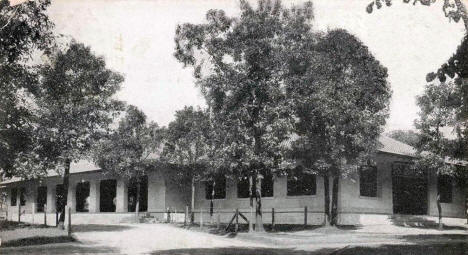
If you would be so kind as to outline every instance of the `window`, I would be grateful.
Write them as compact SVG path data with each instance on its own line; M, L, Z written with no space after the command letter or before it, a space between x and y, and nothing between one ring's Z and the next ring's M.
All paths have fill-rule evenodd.
M77 184L76 189L76 211L79 212L89 212L89 202L90 186L89 182L81 182Z
M56 210L58 211L62 209L64 205L64 189L63 184L60 184L56 185Z
M438 178L438 186L440 197L440 202L443 203L451 203L452 201L452 180L450 176L446 175L439 175Z
M372 166L364 166L359 169L360 181L360 196L371 197L377 197L377 168Z
M17 202L17 190L16 188L12 188L11 191L11 200L10 202L11 206L16 206Z
M21 187L20 190L20 204L21 206L25 206L26 204L26 197L25 199L26 193L26 189L25 187Z
M216 177L214 181L213 180L205 182L205 198L209 200L214 199L222 199L226 198L226 178L223 176L219 176L221 177Z
M140 180L140 186L139 207L139 211L142 212L147 211L147 205L148 197L147 199L148 191L148 180L147 176L143 176ZM128 212L135 212L136 207L137 187L136 179L130 179L130 184L128 188Z
M100 212L115 212L116 208L116 180L115 180L109 179L111 180L104 180L100 181Z
M37 212L44 212L44 204L48 203L47 202L47 187L45 186L40 186L42 187L38 187L37 200L36 199L37 207Z
M261 189L262 197L273 197L273 189L274 183L273 176L270 172L269 174L265 174L263 180L262 178ZM237 183L237 197L240 198L248 198L249 196L249 178L247 177L242 177ZM255 195L255 180L253 180L253 187L252 194Z
M316 176L312 174L298 173L294 174L292 174L288 175L287 184L287 195L290 196L311 195L315 195L316 193Z

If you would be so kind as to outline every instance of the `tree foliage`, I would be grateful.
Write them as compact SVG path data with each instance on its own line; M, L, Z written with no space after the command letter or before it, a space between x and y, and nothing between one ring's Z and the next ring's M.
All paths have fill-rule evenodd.
M134 106L130 105L126 110L125 116L120 120L118 128L99 142L95 148L93 158L96 164L108 174L119 177L125 180L137 179L147 174L147 172L155 166L155 161L161 148L162 142L162 134L160 129L157 124L152 122L148 123L146 115Z
M175 116L175 120L170 123L165 131L164 140L164 148L161 155L161 160L166 163L175 168L181 179L193 179L200 180L213 173L214 147L215 144L213 138L211 124L209 117L208 112L190 107L186 107L182 110L176 111Z
M29 93L34 90L34 85L38 83L33 67L29 62L34 52L39 51L47 54L54 44L53 25L46 13L47 8L51 2L47 0L31 1L11 7L7 0L1 0L0 5L0 71L1 75L0 80L0 155L0 168L5 175L9 176L13 174L12 170L19 153L23 153L32 149L30 145L34 143L33 138L33 127L34 117L29 104Z
M456 22L463 21L465 26L468 31L468 14L466 8L462 0L443 0L444 2L442 8L444 14L450 21L452 20ZM393 0L374 0L367 5L366 10L368 13L372 13L374 9L374 5L379 10L384 4L391 7ZM412 2L414 6L418 3L425 6L430 6L436 3L436 0L402 0L404 4Z

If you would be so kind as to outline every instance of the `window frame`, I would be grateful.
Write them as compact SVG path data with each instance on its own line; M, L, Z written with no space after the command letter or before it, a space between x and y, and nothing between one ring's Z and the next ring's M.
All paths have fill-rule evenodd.
M215 177L215 180L208 180L204 182L205 188L205 200L219 200L226 199L227 195L227 178L224 176L219 176ZM220 183L220 181L218 180L223 180L221 183L224 183L223 194L225 196L220 197L216 195L217 190L216 187L219 187L218 183ZM213 188L212 189L213 182L216 182L215 189L215 195L212 199L211 196L212 192Z
M47 190L48 192L47 186L39 186L38 188L37 186L37 191L36 204L37 204L36 208L36 212L44 212L44 204L48 203L47 202ZM43 191L45 188L45 200L43 201L39 201L40 199L40 193L41 188ZM46 203L41 203L41 202L45 202Z
M378 198L379 196L379 191L378 193L379 188L378 181L378 170L377 166L370 166L366 165L368 166L363 166L359 167L359 172L358 170L359 178L359 197L366 198ZM375 179L373 182L369 181L364 181L363 183L363 173L369 171L369 170L373 170L373 176ZM372 185L372 191L376 194L363 194L363 185ZM367 186L367 189L369 189L369 186Z
M286 196L294 198L294 197L309 196L316 196L317 194L317 175L315 174L303 173L297 173L295 174L289 174L287 175L286 186ZM306 176L309 176L309 178L313 178L313 186L310 188L311 192L311 194L306 193L304 188L307 183L304 181ZM297 191L293 193L292 187L290 186L291 180L294 178L295 186L295 191Z
M448 175L439 174L437 177L437 186L438 192L440 195L440 203L446 203L448 204L453 203L453 179ZM448 185L444 187L448 189L443 189L441 188L441 184L446 185ZM443 196L443 192L447 191L449 191L449 193L444 193L447 195ZM444 198L449 198L447 199L442 199Z
M20 206L26 206L26 188L24 187L20 187L19 190L20 196L19 203L20 201Z
M10 206L17 206L18 204L18 188L14 187L16 188L11 188L10 193ZM13 195L14 192L14 197Z

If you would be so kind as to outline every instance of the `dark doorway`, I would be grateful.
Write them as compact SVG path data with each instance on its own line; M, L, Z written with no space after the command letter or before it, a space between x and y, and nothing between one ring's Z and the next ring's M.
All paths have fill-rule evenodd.
M59 211L63 208L64 204L64 189L63 184L60 184L56 185L56 210Z
M144 176L140 178L140 186L139 207L139 212L143 212L147 211L148 191L148 181L147 176ZM136 207L137 187L137 183L135 178L134 178L130 180L130 181L128 189L128 212L135 212Z
M108 179L110 180L102 180L100 183L100 212L115 212L116 208L116 180Z
M88 182L81 182L77 184L76 189L76 211L79 212L89 212L89 206L90 200L89 202L90 187L90 183Z
M48 203L47 202L47 187L45 186L40 186L39 188L38 186L37 202L36 200L37 206L37 212L44 212L44 204Z
M427 179L427 175L425 171L419 171L412 169L411 165L407 163L394 163L392 167L393 202L393 213L396 214L421 215L427 214L427 186L428 188Z

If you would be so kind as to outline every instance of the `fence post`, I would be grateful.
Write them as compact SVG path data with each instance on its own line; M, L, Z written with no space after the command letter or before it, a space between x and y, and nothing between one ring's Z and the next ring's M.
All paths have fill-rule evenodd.
M32 203L31 205L32 213L32 222L33 226L35 222L35 211L36 211L35 207L36 203Z
M200 208L200 228L203 228L203 210L204 209Z
M238 228L239 226L238 222L239 214L239 210L240 209L236 208L235 217L236 217L235 232L236 233L238 232Z
M43 208L44 216L44 225L47 226L47 204L44 204Z
M304 227L307 227L307 223L308 209L306 205L304 208Z
M71 207L67 206L67 210L66 210L68 214L67 230L68 237L69 236L71 236Z
M56 222L55 226L57 227L58 226L59 216L59 211L58 213L57 208L55 214L56 218Z
M220 229L220 213L218 210L217 215L217 229Z
M172 216L173 223L177 223L177 218L176 220L177 214L177 208L175 208L174 211L173 218Z
M276 209L272 208L272 231L274 231L275 227L275 210Z

